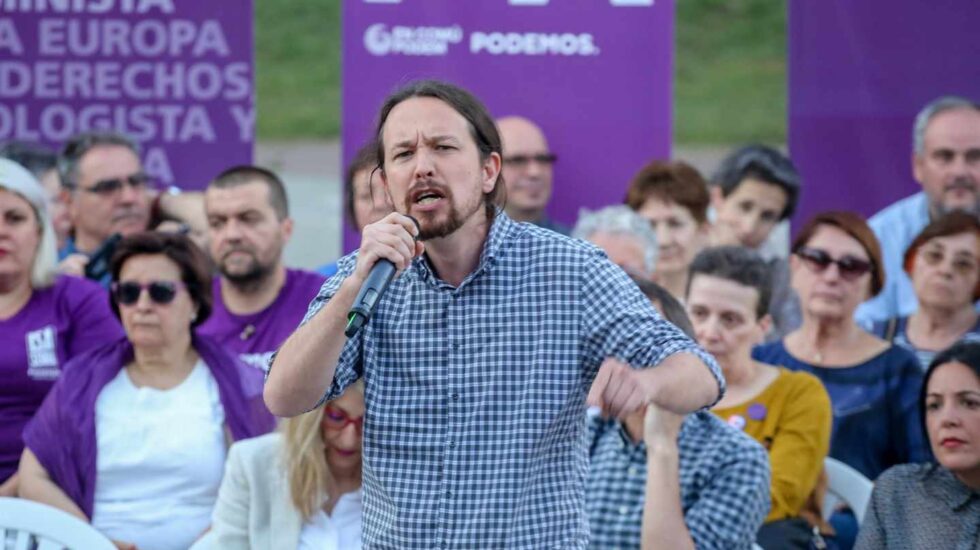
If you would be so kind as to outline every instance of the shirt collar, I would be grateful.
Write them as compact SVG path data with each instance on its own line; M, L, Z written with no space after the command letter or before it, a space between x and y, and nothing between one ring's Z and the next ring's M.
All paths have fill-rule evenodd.
M473 279L492 267L496 262L506 251L509 245L522 231L521 224L516 223L505 214L503 210L498 208L483 246L479 262L476 269L466 277L460 287L467 285ZM413 271L418 280L434 282L433 271L427 257L424 255L413 259Z
M924 470L921 476L923 482L929 481L927 488L937 498L944 502L954 511L959 511L968 506L973 499L980 498L980 494L972 490L956 478L954 474L945 467L935 465Z

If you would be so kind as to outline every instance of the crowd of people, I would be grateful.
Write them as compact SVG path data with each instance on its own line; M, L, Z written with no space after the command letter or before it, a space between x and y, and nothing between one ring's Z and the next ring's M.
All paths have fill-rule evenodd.
M521 115L492 119L477 98L453 85L423 80L398 90L382 106L375 139L360 149L344 176L345 218L363 235L361 250L310 271L285 266L281 255L293 232L285 185L277 174L258 166L230 166L199 192L157 188L141 166L139 144L114 131L91 131L73 137L57 152L23 141L0 146L0 496L35 500L87 521L122 549L261 548L637 548L649 549L980 548L980 105L966 98L942 97L925 105L912 126L911 174L923 189L867 219L843 208L814 215L786 237L804 184L789 155L758 143L734 149L708 178L682 159L652 159L627 183L622 203L582 213L572 228L547 217L557 155L541 127ZM342 335L348 309L373 263L389 259L401 271L366 327L350 338ZM828 459L843 463L876 484L867 510L825 509Z

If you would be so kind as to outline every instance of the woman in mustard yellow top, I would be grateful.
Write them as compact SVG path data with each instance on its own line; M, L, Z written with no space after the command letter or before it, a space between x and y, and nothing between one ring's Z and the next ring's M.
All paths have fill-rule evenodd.
M810 523L800 516L806 515L819 524L819 516L804 514L804 509L818 482L829 447L832 417L830 400L820 381L808 373L796 372L755 361L751 357L751 346L761 343L771 324L768 312L771 287L767 265L754 251L741 247L716 247L701 252L692 263L687 291L687 309L700 345L715 356L724 373L727 383L727 394L712 410L732 427L744 431L763 445L769 452L771 469L771 507L764 526L759 532L758 544L764 548L806 548L813 534ZM828 533L826 526L821 524L821 532Z

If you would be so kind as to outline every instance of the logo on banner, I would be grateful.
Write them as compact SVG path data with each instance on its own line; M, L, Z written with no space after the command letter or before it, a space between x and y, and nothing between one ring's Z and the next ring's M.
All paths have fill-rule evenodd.
M28 376L34 379L49 380L56 378L59 373L56 349L56 330L54 326L49 325L37 330L28 332L26 338L28 361Z
M470 51L475 54L482 53L493 55L531 55L590 56L599 54L599 49L594 42L593 35L588 33L561 33L473 32L470 37Z
M385 24L378 23L368 27L364 35L364 45L368 52L376 56L383 56L395 54L417 56L441 56L447 54L450 45L462 42L463 36L463 29L458 25L446 27L419 27L393 26L389 29Z

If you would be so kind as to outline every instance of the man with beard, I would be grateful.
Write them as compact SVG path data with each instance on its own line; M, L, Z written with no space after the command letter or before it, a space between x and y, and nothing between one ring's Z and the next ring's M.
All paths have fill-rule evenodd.
M922 191L888 206L870 219L869 224L879 240L881 245L886 276L885 286L877 297L861 305L854 316L864 325L869 326L874 322L907 316L915 312L918 306L914 290L902 264L905 252L916 236L933 220L950 211L961 210L980 215L980 104L962 97L946 96L930 102L919 113L914 121L912 168L914 177L923 187Z
M588 460L585 436L586 397L606 415L625 416L651 402L682 415L718 401L724 384L715 361L673 325L663 320L629 277L594 246L529 224L514 223L500 208L502 147L496 126L483 104L464 89L439 81L419 81L394 92L383 105L376 131L382 182L396 211L363 228L360 250L339 260L339 272L325 284L302 324L281 347L266 378L265 400L274 415L295 416L339 395L359 377L365 380L363 541L367 548L436 548L585 549L589 543L583 496ZM381 298L369 323L349 339L345 335L348 313L364 280L378 259L389 259L401 272Z
M205 206L209 228L209 251L221 274L213 282L214 307L210 317L198 329L199 333L213 338L248 364L266 371L269 358L301 321L309 303L317 294L326 278L313 272L285 268L282 262L282 252L293 230L293 221L288 216L288 203L283 183L273 172L256 166L238 166L226 170L211 182L205 192Z
M193 226L199 217L202 199L200 193L159 193L153 187L151 178L143 169L137 143L121 133L103 130L95 130L74 135L65 145L58 159L58 170L62 188L62 199L67 209L71 225L71 233L59 254L59 270L65 273L82 276L91 256L114 234L125 236L148 229L151 209L158 209L160 214ZM109 273L94 276L106 287L109 283ZM107 265L110 254L103 258Z
M534 122L519 116L509 116L498 119L497 124L504 152L502 172L507 191L506 214L515 221L528 222L566 235L570 232L568 227L548 219L545 210L552 194L553 174L553 166L557 159L556 155L551 152L543 131Z

